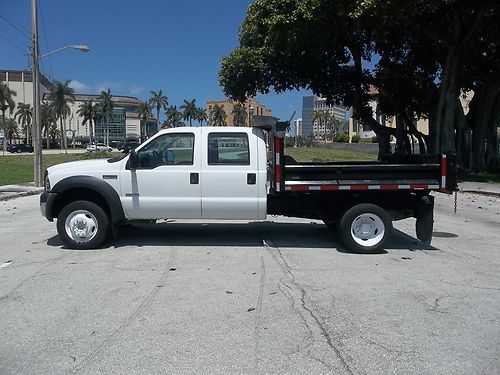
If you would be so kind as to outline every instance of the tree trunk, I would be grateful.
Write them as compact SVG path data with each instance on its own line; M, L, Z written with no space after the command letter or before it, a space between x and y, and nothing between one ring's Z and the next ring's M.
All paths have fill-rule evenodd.
M60 144L61 154L64 148L63 127L63 120L62 116L59 118L60 122L60 140L61 140Z
M470 110L467 119L472 130L472 153L471 168L475 171L485 170L486 165L486 140L489 128L495 128L497 119L498 104L500 92L500 88L492 84L487 84L476 91L470 105Z
M455 134L456 116L455 103L459 93L457 86L457 74L459 55L459 48L456 43L449 46L446 60L446 64L444 68L444 74L439 91L439 97L434 127L434 133L433 142L431 145L431 151L435 153L440 153L455 152Z

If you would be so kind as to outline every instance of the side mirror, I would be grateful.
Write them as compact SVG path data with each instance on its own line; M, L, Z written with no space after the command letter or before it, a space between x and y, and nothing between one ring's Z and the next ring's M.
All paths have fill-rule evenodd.
M136 170L138 166L138 158L135 149L134 149L130 152L129 157L129 166L131 170Z

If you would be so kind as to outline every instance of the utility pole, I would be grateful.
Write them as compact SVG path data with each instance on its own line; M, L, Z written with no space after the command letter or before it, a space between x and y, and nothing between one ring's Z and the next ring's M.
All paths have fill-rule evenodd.
M41 129L40 96L39 73L39 56L38 33L37 6L37 0L32 0L32 35L33 39L32 54L32 70L33 92L33 125L32 130L33 134L32 138L34 151L34 183L36 187L41 187L43 183L42 179L43 174L42 169Z

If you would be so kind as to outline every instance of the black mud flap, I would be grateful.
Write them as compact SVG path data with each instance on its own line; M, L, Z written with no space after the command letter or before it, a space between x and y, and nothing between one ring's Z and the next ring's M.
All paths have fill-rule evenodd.
M433 229L433 220L434 196L423 196L417 208L416 219L416 230L417 238L425 244L430 245L431 244Z

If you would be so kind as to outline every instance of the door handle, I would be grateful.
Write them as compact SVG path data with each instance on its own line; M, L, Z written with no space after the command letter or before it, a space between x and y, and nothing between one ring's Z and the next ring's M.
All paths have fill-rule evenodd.
M256 183L256 173L247 173L247 184L251 185L255 185Z
M190 173L190 184L199 184L199 174L197 173Z

